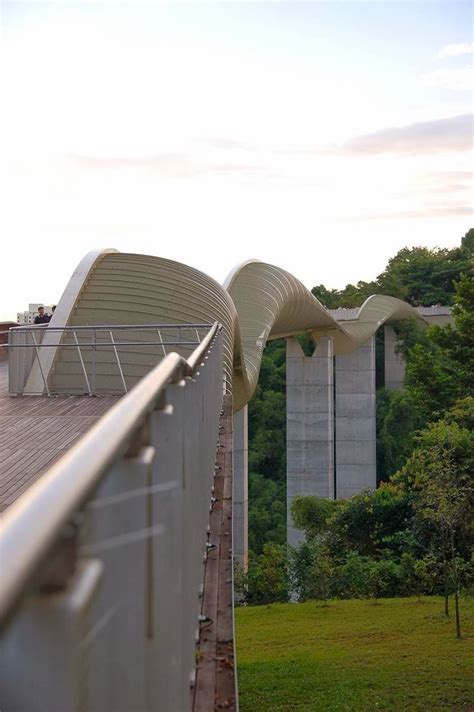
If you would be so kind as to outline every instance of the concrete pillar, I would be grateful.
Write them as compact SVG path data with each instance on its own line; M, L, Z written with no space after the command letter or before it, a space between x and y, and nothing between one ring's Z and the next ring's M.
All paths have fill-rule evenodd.
M385 388L392 390L403 390L405 370L405 363L401 355L396 352L397 340L394 329L389 325L385 325L384 330L384 359L385 381Z
M248 565L248 407L246 406L235 414L233 422L234 434L233 487L233 547L234 555L240 563L244 570L247 571Z
M372 336L366 344L349 354L336 356L335 380L336 406L335 428L336 448L336 498L347 498L367 488L374 489L376 485L376 417L375 376L375 336Z
M303 533L294 527L291 516L291 504L294 497L300 495L315 495L328 498L334 498L334 405L333 382L333 348L332 339L325 337L320 339L316 349L311 357L305 357L297 338L287 338L287 538L290 545L294 546L303 540Z

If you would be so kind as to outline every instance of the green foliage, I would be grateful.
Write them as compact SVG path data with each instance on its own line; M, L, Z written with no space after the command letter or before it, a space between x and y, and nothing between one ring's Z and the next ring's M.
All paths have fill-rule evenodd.
M285 544L286 538L286 483L282 481L277 482L258 474L250 472L249 477L249 509L248 518L250 555L262 553L265 543Z
M456 284L456 300L453 308L454 326L434 327L431 333L433 341L440 347L446 359L452 363L452 367L456 374L459 392L466 394L474 394L474 277L469 277L461 274L460 280Z
M252 399L249 404L249 470L257 473L269 479L284 481L286 472L286 345L284 340L280 340L269 343L263 355L258 386Z
M469 580L467 571L472 535L472 491L463 478L474 471L472 433L474 429L474 228L464 235L461 246L452 250L417 248L400 250L375 282L349 285L343 290L328 290L321 284L312 291L328 307L360 305L370 294L381 292L405 299L413 304L453 303L455 326L433 327L422 331L414 320L396 324L399 348L407 364L404 392L377 390L377 460L380 480L394 479L374 493L365 492L342 503L303 497L295 500L291 514L297 526L306 532L307 542L288 556L284 545L286 537L286 467L285 340L270 342L263 355L259 384L249 407L249 540L251 556L250 571L241 579L247 602L287 600L289 579L292 590L300 599L376 595L400 595L456 591ZM460 513L463 500L463 522L455 524L454 553L448 550L449 538L445 512L458 501ZM310 333L298 337L306 355L314 349ZM377 351L379 362L383 355L380 338ZM453 583L453 565L457 572Z
M401 585L401 573L400 568L393 560L387 559L373 560L370 563L368 578L368 588L370 596L377 601L381 598L386 598L398 595Z
M354 496L348 500L341 501L328 522L328 539L331 550L335 556L348 550L353 550L363 556L373 556L383 554L385 550L399 554L399 544L395 535L408 527L411 514L411 501L410 494L390 484L383 484L374 492L365 492ZM407 545L405 540L402 545Z
M462 239L461 243L463 251L464 249L469 257L474 257L474 228L471 228L465 235Z
M472 273L474 249L474 229L470 229L462 239L461 246L453 249L431 249L423 247L403 248L389 261L385 270L372 282L359 281L357 285L349 284L342 290L332 289L319 285L313 288L312 294L328 308L344 307L348 308L359 307L370 295L380 293L399 298L415 306L419 305L428 306L439 304L446 305L452 304L455 292L454 284L462 273Z
M331 594L331 588L333 576L333 563L323 541L312 540L308 542L304 542L298 547L290 550L289 570L291 589L298 601L302 601L315 599L327 601Z
M286 346L285 340L277 340L268 344L263 355L258 386L249 406L249 547L251 556L262 554L264 543L269 542L283 545L286 540Z
M474 414L474 397L468 397L458 402L454 408L449 411L443 419L428 426L417 438L417 447L405 465L393 479L396 483L400 483L405 491L414 492L426 508L429 497L433 500L433 507L445 497L452 497L452 505L460 508L457 516L461 524L471 522L474 518L474 432L472 425Z
M245 601L251 604L268 604L274 602L284 602L288 600L287 556L285 547L274 544L265 544L262 554L252 558L247 575L243 579L241 587L245 592Z
M334 596L340 598L363 598L367 597L369 590L369 576L371 560L367 557L362 556L357 552L349 550L346 554L345 559L334 569L333 592Z
M422 594L430 595L441 589L442 577L442 568L440 562L434 554L430 553L420 559L416 559L414 555L408 552L404 552L401 557L400 562L400 573L404 587L403 591L404 595L416 594L419 598Z
M359 281L357 285L349 284L342 290L328 289L323 285L318 285L311 290L314 296L325 306L330 309L339 308L352 308L361 306L366 299L373 294L380 292L377 282L369 282Z
M430 346L431 342L428 337L427 330L423 327L417 319L405 319L394 323L393 326L397 339L396 351L400 354L405 362L409 362L412 350L417 344L421 344L426 347Z
M402 299L414 305L430 306L437 304L451 304L454 294L454 283L461 273L467 270L470 264L469 256L466 251L458 248L452 250L439 248L432 250L422 247L400 249L395 257L389 260L386 270L378 277L377 281L382 292Z
M327 528L327 522L334 512L335 508L337 504L334 500L330 500L314 496L298 496L293 499L291 509L291 513L293 521L296 527L304 531L308 539L313 539Z
M460 399L464 396L474 395L474 278L463 275L455 285L455 304L453 308L455 326L431 327L425 333L421 332L410 322L398 324L398 334L401 350L407 363L404 392L379 395L379 414L384 419L378 423L378 451L382 478L386 479L402 467L415 448L416 433L438 419Z

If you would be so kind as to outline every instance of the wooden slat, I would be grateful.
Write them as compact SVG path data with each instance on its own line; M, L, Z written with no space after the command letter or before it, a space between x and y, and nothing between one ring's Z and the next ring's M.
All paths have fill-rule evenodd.
M45 396L28 396L12 397L1 393L0 398L0 511L5 510L57 461L117 400L118 396L89 397L85 396L63 396L49 398ZM4 368L0 370L0 393L2 380L8 374Z

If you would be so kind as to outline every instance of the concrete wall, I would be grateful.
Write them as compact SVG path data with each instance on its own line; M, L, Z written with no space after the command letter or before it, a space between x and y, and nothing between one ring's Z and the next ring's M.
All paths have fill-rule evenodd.
M246 406L235 414L233 423L234 433L234 460L233 483L233 546L234 556L246 572L248 567L248 407Z
M287 531L288 543L294 546L303 540L303 534L293 526L291 515L291 503L296 495L315 495L328 498L334 498L334 403L333 380L333 348L331 338L324 337L319 342L316 349L311 357L306 358L296 338L287 338Z
M336 453L336 498L348 498L364 489L376 487L376 410L375 387L375 339L373 335L368 342L354 352L336 357L335 377L336 409L335 423Z

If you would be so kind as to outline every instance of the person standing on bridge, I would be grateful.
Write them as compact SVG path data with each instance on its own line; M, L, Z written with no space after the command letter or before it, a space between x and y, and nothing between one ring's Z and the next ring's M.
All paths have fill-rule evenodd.
M38 314L35 318L34 320L34 324L37 325L48 324L51 318L51 316L47 314L45 314L44 307L45 306L39 306L38 309Z

